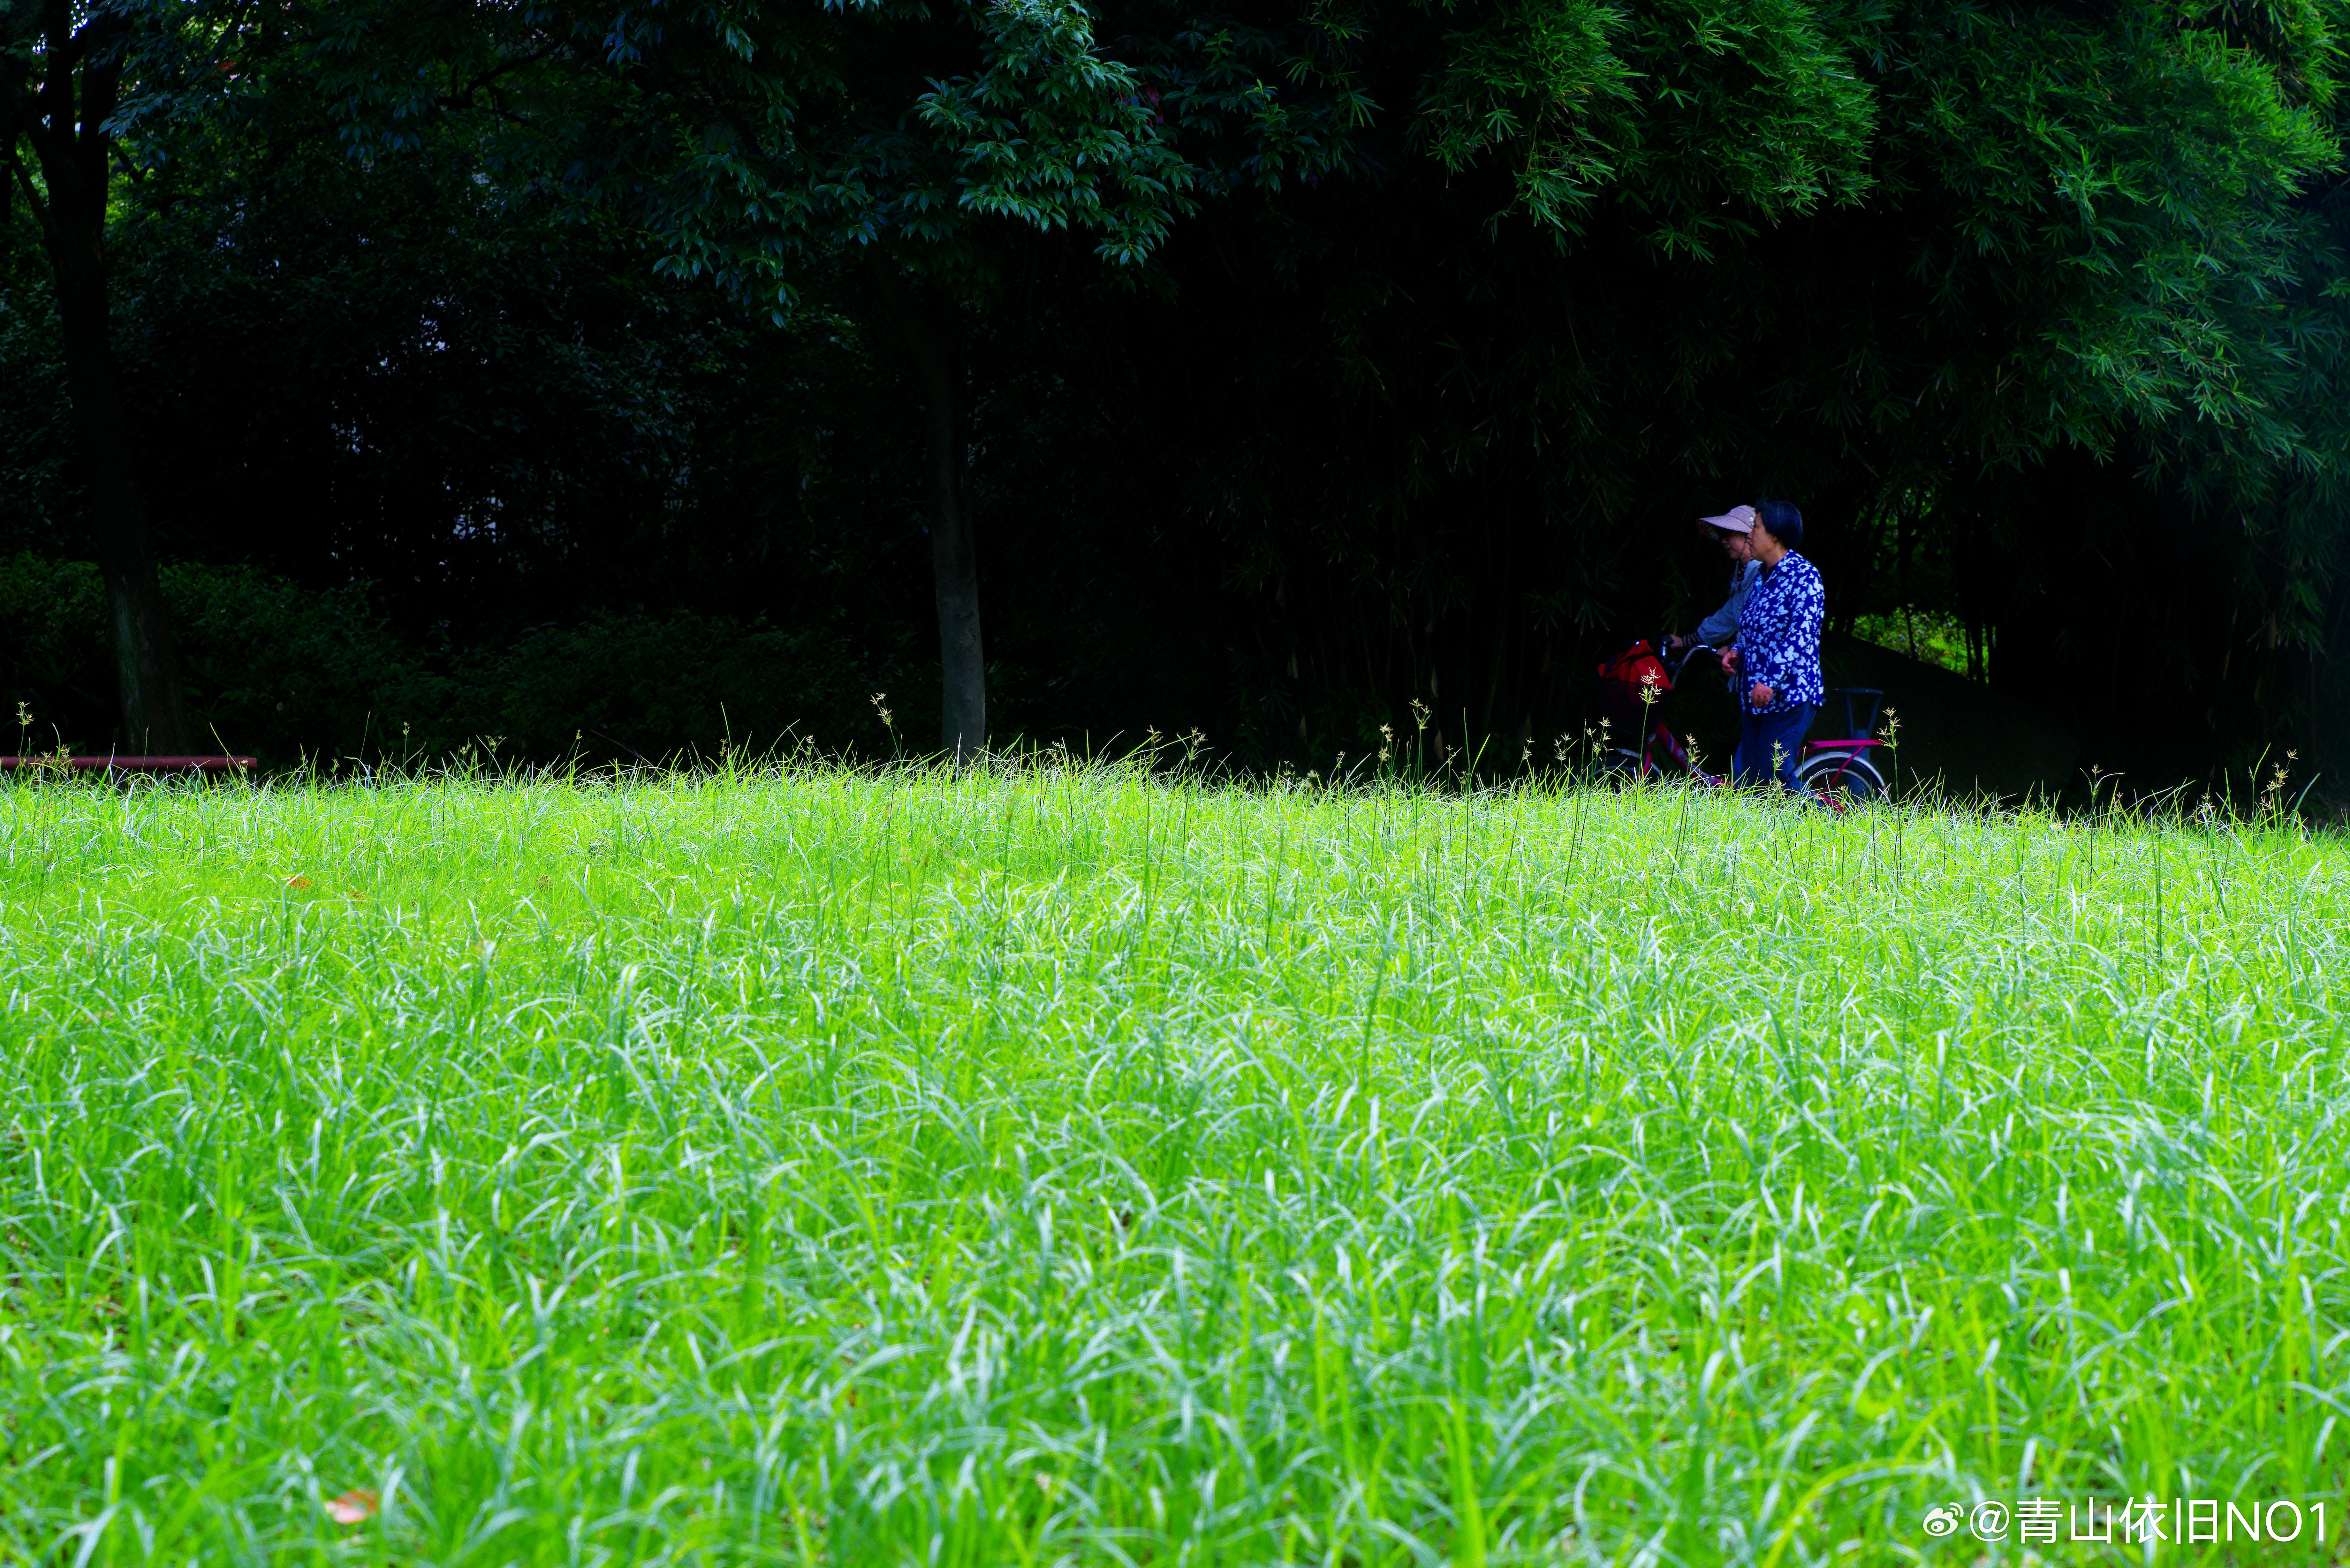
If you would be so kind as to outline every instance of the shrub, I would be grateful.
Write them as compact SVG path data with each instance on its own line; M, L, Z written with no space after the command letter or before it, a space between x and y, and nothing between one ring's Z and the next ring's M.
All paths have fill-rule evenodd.
M670 757L689 750L714 754L728 737L759 746L811 730L830 746L880 738L862 695L867 687L843 639L827 628L787 628L689 611L600 615L577 625L542 625L491 645L427 652L401 640L373 610L363 587L309 588L250 566L175 564L162 569L161 587L179 645L191 713L206 742L281 769L320 758L441 760L473 745L502 759ZM30 710L32 747L102 753L118 743L115 683L101 581L94 565L24 554L0 561L0 700Z

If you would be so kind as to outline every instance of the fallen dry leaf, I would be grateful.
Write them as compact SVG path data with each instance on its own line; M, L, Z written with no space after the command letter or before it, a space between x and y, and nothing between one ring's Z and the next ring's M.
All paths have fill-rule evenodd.
M312 886L311 879L298 875L288 878L286 885L290 888L302 889Z
M376 1515L380 1507L379 1494L370 1489L353 1489L328 1501L325 1506L330 1518L339 1525L354 1525Z

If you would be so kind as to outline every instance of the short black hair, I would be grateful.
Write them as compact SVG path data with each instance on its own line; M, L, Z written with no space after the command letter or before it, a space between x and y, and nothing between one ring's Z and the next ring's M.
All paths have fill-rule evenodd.
M1793 503L1778 500L1766 500L1756 504L1757 523L1782 545L1792 550L1800 548L1804 536L1804 524L1800 512Z

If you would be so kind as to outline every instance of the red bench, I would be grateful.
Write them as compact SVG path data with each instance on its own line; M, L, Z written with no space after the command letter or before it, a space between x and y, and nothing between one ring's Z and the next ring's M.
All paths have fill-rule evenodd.
M228 774L249 770L256 765L256 758L248 756L130 755L71 755L61 758L52 755L0 756L0 772L14 770L59 770L76 772L118 772Z

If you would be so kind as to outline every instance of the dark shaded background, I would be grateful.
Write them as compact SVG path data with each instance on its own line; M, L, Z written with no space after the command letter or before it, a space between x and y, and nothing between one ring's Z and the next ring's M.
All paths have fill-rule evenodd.
M2245 771L2293 746L2304 780L2345 732L2343 661L2274 636L2273 593L2328 564L2262 560L2258 532L2150 483L2128 449L1991 470L1944 449L1922 391L1914 428L1865 427L1837 389L1856 343L1926 312L1904 257L1933 214L1869 227L1835 213L1760 232L1734 265L1673 264L1602 223L1571 256L1533 234L1487 228L1492 192L1401 176L1389 184L1215 206L1138 273L1110 275L1075 241L1025 238L1000 297L969 317L973 467L996 738L1106 748L1197 727L1242 767L1363 759L1423 701L1435 752L1543 759L1586 719L1593 662L1630 638L1692 622L1721 592L1722 564L1689 519L1769 493L1803 505L1837 628L1904 604L1960 615L1987 647L1991 706L1874 654L1920 746L1980 761L1966 782L2064 785L2089 758L2150 785ZM228 745L285 764L307 756L443 755L495 739L500 757L657 757L814 737L825 749L887 753L875 691L918 750L936 731L935 635L909 378L849 278L785 330L655 269L625 238L495 191L430 154L366 171L329 152L155 204L125 229L118 328L198 716ZM20 214L0 273L0 696L30 708L34 745L108 746L115 722L55 355L37 257ZM2350 648L2350 603L2327 586L2328 649Z

